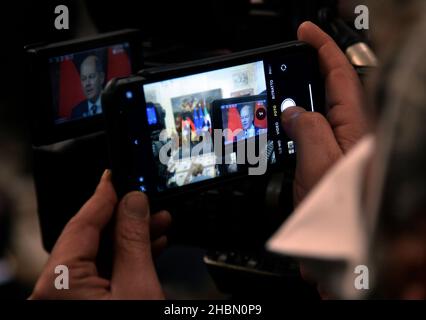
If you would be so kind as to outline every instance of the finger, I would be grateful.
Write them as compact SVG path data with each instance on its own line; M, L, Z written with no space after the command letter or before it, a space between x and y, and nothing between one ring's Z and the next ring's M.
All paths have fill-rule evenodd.
M353 68L349 61L332 38L326 33L313 23L308 21L301 24L298 29L298 39L307 43L314 47L318 52L321 65L324 75L327 75L335 69L341 69L352 77L356 76Z
M308 43L317 49L322 72L326 79L327 87L332 89L327 91L327 98L330 105L343 104L348 101L348 99L359 101L361 85L358 77L353 67L333 39L316 25L310 22L306 22L301 24L298 30L298 39ZM347 88L353 88L356 90L347 90Z
M167 211L160 211L150 217L150 230L151 240L155 240L159 238L164 235L170 227L171 223L171 218L172 220L170 213Z
M164 250L167 246L168 242L168 240L166 236L162 236L152 242L151 248L152 250L152 255L155 257L159 256Z
M302 161L311 165L313 160L317 163L323 160L328 162L330 161L329 156L334 155L340 156L341 152L331 127L327 120L321 114L314 112L309 112L300 107L290 107L285 110L282 115L282 124L289 137L295 141L297 150L297 155L311 161Z
M319 57L326 84L326 90L327 104L330 108L327 114L327 117L334 130L338 143L346 153L354 143L359 140L366 130L366 121L363 108L364 103L363 99L364 95L361 83L354 69L344 54L339 48L332 38L311 22L305 22L299 27L298 34L299 39L310 44L318 50Z
M117 201L117 197L111 181L111 172L107 169L102 176L94 194L83 206L80 210L70 221L65 227L52 252L52 256L58 254L64 259L71 259L73 258L94 260L97 254L98 250L100 234L102 230L111 218Z
M308 112L304 108L295 106L296 107L290 107L285 109L281 116L281 122L284 129L287 134L290 138L294 140L295 139L293 131L293 124L294 119L302 113Z
M130 299L140 299L149 298L158 299L163 298L163 295L152 259L150 233L150 214L148 200L145 194L138 192L133 192L126 195L119 204L115 234L115 252L111 288L113 296Z
M343 150L347 152L350 147L364 135L367 130L367 121L363 107L365 103L363 100L364 94L360 83L349 78L345 73L340 70L335 70L329 74L326 80L326 92L328 104L332 106L328 112L327 117L334 130L337 139Z
M304 179L307 186L312 187L321 177L321 176L342 154L331 127L327 120L321 114L314 112L308 112L304 109L299 107L286 108L282 115L282 124L289 137L294 140L296 145L297 165L299 170L304 173Z

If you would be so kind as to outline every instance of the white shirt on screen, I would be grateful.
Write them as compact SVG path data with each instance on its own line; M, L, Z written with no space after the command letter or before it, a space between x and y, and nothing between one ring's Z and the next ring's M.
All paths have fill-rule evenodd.
M100 114L102 112L101 101L100 95L95 103L93 103L88 100L88 115L93 115ZM94 105L95 107L96 105L96 109L94 110L92 110Z

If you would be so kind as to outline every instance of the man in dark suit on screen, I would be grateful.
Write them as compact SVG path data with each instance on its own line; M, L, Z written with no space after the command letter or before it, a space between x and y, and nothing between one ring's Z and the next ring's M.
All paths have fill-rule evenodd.
M105 78L105 74L103 70L102 65L98 57L94 55L90 55L84 59L80 66L80 78L83 91L87 99L81 102L73 108L71 118L79 118L91 116L102 113L101 99L100 98Z
M240 112L241 126L242 130L234 137L234 142L251 138L267 132L267 129L257 128L254 123L255 111L254 103L247 103L241 108Z

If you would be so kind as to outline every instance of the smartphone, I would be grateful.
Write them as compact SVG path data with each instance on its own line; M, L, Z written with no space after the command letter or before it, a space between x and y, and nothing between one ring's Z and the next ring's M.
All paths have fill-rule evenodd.
M55 143L104 130L104 119L102 115L101 93L106 83L111 79L117 77L129 76L142 68L142 59L140 35L138 30L128 29L120 31L67 41L48 44L32 44L24 47L26 62L26 104L31 121L33 145L40 146Z
M114 183L120 196L133 189L147 193L151 198L161 199L225 183L230 180L261 174L285 168L294 170L296 147L282 129L280 119L281 113L289 106L303 106L306 110L324 113L324 84L319 70L317 51L307 44L300 42L291 42L189 63L141 71L137 76L115 79L108 84L102 96L106 119Z

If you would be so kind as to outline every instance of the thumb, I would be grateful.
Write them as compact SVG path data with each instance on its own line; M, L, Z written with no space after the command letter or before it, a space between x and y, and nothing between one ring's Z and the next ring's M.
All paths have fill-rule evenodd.
M283 128L289 137L294 140L296 147L297 162L296 177L303 185L306 190L310 190L321 178L324 173L341 157L342 152L336 139L332 128L326 118L318 112L309 112L300 107L288 107L282 114L281 119Z
M159 299L164 298L154 265L151 252L150 229L150 213L148 199L145 194L138 192L131 192L124 197L120 203L118 209L115 233L115 251L113 273L111 284L111 293L114 298L123 299Z
M296 142L298 154L302 156L317 159L322 154L328 156L331 154L341 155L341 151L334 134L333 130L325 117L319 113L315 112L309 112L301 107L289 107L282 113L282 117L281 119L283 127L288 136Z

